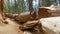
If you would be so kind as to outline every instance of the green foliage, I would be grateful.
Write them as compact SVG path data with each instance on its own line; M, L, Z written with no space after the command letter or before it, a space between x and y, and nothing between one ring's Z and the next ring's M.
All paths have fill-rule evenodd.
M11 12L14 12L14 13L21 13L21 12L26 12L26 2L24 0L13 0L12 2L11 0L7 0L7 1L6 0L4 6L5 7L5 12L8 12L11 13ZM52 4L52 2L56 2L56 0L39 0L39 6L50 6ZM27 0L27 3L29 4L29 7L30 7L29 10L34 10L32 9L32 2L33 0ZM31 8L31 9L30 8Z
M49 6L53 3L56 3L56 0L39 0L39 4L41 5L38 6Z
M24 0L16 0L18 1L14 0L12 3L12 5L10 1L10 0L6 0L8 1L4 4L5 10L5 11L11 13L11 12L18 13L25 12L26 10L26 8Z

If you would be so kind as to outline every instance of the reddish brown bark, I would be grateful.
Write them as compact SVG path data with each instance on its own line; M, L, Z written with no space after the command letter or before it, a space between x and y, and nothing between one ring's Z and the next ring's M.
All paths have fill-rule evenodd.
M3 13L4 5L4 0L0 0L0 9Z
M0 14L3 16L1 17L5 17L4 10L4 0L0 0Z
M39 18L44 18L52 16L50 15L52 14L48 12L48 9L44 8L39 8L38 15Z

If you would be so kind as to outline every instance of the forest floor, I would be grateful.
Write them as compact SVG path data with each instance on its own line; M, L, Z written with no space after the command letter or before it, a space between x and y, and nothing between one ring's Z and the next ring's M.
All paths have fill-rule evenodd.
M11 22L8 18L7 21L9 21L8 24L0 24L0 34L22 34L22 32L18 29L18 25L16 25L16 23L12 21Z

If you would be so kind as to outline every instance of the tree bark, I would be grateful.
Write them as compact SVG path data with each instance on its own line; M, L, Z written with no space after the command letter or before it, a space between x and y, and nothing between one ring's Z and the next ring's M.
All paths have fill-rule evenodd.
M27 0L29 4L29 11L32 12L33 10L32 5L32 1L34 0Z
M4 12L4 0L0 0L0 18L5 17Z

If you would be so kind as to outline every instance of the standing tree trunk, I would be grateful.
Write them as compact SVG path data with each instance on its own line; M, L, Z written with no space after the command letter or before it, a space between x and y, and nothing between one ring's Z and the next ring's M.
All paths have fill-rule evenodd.
M33 7L31 6L33 6L32 3L33 0L27 0L29 4L29 11L32 12L33 11Z
M15 2L14 9L14 13L16 13L17 9L16 0L14 0Z
M0 14L3 16L1 17L5 17L4 12L4 0L0 0Z
M32 4L33 0L28 0L29 6L30 15L32 19L36 19L36 13L37 12L33 11L33 2Z
M4 17L5 17L4 10L4 0L0 0L0 22L2 22Z
M39 7L40 7L44 6L42 5L43 3L42 2L44 1L40 0L39 1Z
M4 4L4 0L0 0L0 9L1 11L0 12L3 12Z

